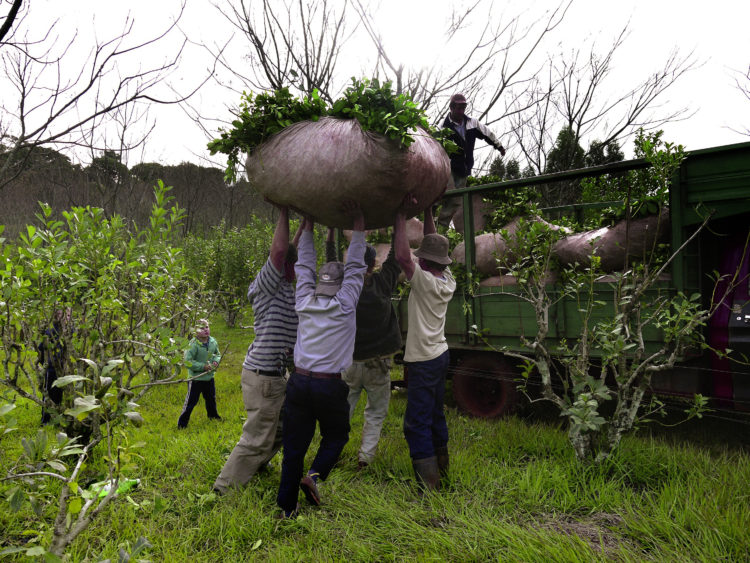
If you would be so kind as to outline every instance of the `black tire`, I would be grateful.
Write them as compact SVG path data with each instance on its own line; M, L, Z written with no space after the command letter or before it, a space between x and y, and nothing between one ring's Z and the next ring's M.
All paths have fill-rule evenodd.
M454 399L461 410L473 416L480 418L495 418L508 415L515 411L519 404L520 395L516 388L519 370L514 364L512 360L499 353L477 353L463 355L452 370L452 387Z

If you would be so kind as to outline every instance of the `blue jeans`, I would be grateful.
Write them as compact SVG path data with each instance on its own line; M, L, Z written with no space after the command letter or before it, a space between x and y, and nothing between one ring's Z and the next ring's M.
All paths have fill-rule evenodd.
M408 370L407 403L403 427L411 458L417 460L435 456L435 449L446 445L448 441L448 430L444 410L445 382L449 364L449 352L447 351L435 359L421 362L405 362Z
M276 503L285 511L290 511L296 508L299 491L299 484L303 474L304 459L315 432L316 422L320 425L321 441L311 468L319 473L320 479L325 480L338 459L347 442L350 428L349 421L348 386L340 379L317 379L294 372L288 381L284 406L283 443L283 455L281 479Z

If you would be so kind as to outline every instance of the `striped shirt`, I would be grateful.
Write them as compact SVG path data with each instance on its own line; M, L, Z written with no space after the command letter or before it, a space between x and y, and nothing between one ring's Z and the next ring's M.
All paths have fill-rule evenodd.
M293 350L296 338L298 319L295 309L295 294L294 285L286 281L281 272L276 269L269 258L249 287L247 296L253 308L255 337L248 350L242 367L254 371L281 371L285 366L287 355Z

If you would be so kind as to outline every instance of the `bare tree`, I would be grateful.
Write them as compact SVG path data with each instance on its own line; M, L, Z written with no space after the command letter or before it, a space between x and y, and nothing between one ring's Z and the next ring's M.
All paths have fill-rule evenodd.
M534 57L541 49L547 36L562 24L572 0L561 0L558 5L530 23L525 23L522 14L508 17L489 2L478 0L460 12L453 8L444 31L444 43L463 45L460 57L447 61L447 65L428 69L412 69L396 62L373 23L372 11L365 6L361 0L356 0L358 13L376 51L375 74L393 82L397 91L406 93L426 110L434 110L436 125L447 108L447 99L458 90L474 101L474 116L491 124L507 118L509 107L515 112L512 101L520 98L534 82L534 76L541 70Z
M540 70L539 55L547 37L561 25L572 0L564 0L540 17L528 22L523 14L508 16L487 0L477 0L461 11L454 9L448 15L443 34L443 43L461 45L461 50L452 49L450 58L431 68L414 69L397 62L394 46L386 44L373 16L380 7L360 0L317 0L273 2L266 0L252 4L244 0L231 0L228 8L215 5L251 47L248 71L238 71L242 66L231 60L227 41L208 48L224 70L241 84L234 87L238 94L244 89L265 91L287 86L305 93L317 88L324 99L331 101L347 84L353 73L340 55L355 32L363 30L370 41L358 49L357 63L370 77L392 82L397 93L406 93L430 115L434 124L438 125L447 108L448 98L456 91L462 91L472 100L476 117L495 123L520 110L512 101L519 100L535 82L535 76ZM205 124L221 120L186 105L186 112L203 128L209 139L215 137L215 131L209 131ZM225 85L231 80L220 80Z
M21 7L22 3L22 0L14 0L10 3L10 7L8 13L4 18L2 25L0 27L0 45L2 44L5 37L9 33Z
M621 51L628 34L626 25L612 43L607 52L601 55L594 44L584 58L580 49L568 54L562 53L550 60L546 83L537 83L536 88L527 90L527 97L516 102L517 111L512 115L513 132L517 145L538 174L546 170L546 156L559 131L566 127L572 132L575 142L583 144L584 139L593 140L593 135L601 146L614 141L620 143L639 129L654 130L669 122L687 119L692 115L684 107L672 108L660 103L668 89L687 72L696 67L692 53L682 57L678 51L673 51L659 69L639 81L635 79L631 88L616 90L610 86L613 81L615 56ZM534 110L529 118L528 107Z
M131 35L135 21L131 15L127 16L119 33L110 39L98 40L89 49L83 45L76 30L62 39L57 20L41 27L30 23L29 8L16 1L2 22L4 38L0 46L0 80L12 94L4 94L0 106L0 191L24 170L35 148L51 145L59 148L84 147L97 150L109 149L106 138L100 136L103 123L113 119L127 119L130 124L147 119L148 104L175 104L187 100L206 80L199 81L189 92L181 94L169 86L169 77L179 66L186 40L160 62L155 61L149 66L142 61L150 59L140 54L178 31L177 26L185 7L183 0L179 12L161 33L144 41L132 41ZM142 142L152 126L147 124L141 131L140 137L119 140L119 150L134 148ZM77 53L82 49L88 50L88 56L82 59Z
M229 3L228 9L215 5L236 30L240 32L251 45L249 74L241 73L224 57L220 49L214 53L223 66L240 78L244 84L255 90L277 89L286 86L294 86L304 93L317 89L323 98L331 101L336 92L337 64L341 50L350 34L346 31L349 1L317 0L263 0L259 3L240 0Z
M748 101L750 101L750 63L747 69L744 73L740 71L736 71L735 84L737 88ZM750 136L750 126L747 126L742 130L731 128L734 131L746 136Z
M487 0L475 0L447 14L443 31L443 44L451 46L447 55L430 68L411 68L399 61L398 46L389 45L377 23L378 3L350 0L334 4L332 0L287 0L283 2L231 0L229 9L219 8L251 46L250 68L240 73L229 58L222 58L222 66L242 85L234 89L270 90L286 85L306 93L316 87L328 101L344 88L351 75L341 54L355 32L363 32L372 48L359 48L357 61L370 77L392 82L396 91L410 95L428 114L434 126L441 124L450 95L460 90L472 102L471 114L503 135L511 134L515 142L504 143L514 152L528 160L526 170L538 173L545 169L547 155L562 127L569 127L584 148L595 140L600 146L616 140L621 145L637 128L654 129L667 122L690 117L685 109L668 107L664 93L696 65L691 53L684 57L675 51L653 73L635 81L626 91L613 89L616 76L615 56L622 53L628 27L623 28L604 52L594 43L588 50L581 48L549 55L550 46L564 25L573 0L562 0L538 16L523 7L514 13ZM476 173L489 167L492 155L480 152L476 156ZM229 53L226 42L212 51L216 56ZM204 115L193 119L207 123ZM206 130L211 139L216 135Z

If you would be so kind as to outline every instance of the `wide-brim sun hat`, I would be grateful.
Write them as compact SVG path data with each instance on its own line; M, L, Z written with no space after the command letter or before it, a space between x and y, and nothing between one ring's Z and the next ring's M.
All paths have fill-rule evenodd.
M432 232L431 234L425 235L419 247L414 253L415 256L440 264L445 265L451 264L452 262L448 255L449 251L449 243L447 238L441 235Z

